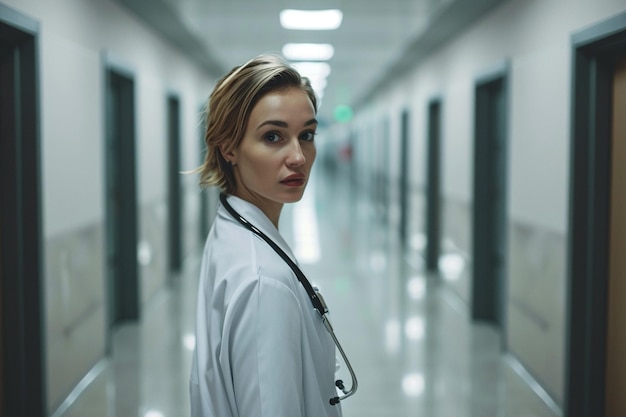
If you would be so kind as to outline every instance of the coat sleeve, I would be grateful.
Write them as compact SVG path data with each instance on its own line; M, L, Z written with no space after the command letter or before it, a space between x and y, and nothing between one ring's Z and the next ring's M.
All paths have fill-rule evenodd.
M260 277L258 281L240 294L231 306L231 317L228 336L224 335L224 340L228 340L227 353L230 368L236 405L240 417L298 417L304 415L303 379L301 306L295 294L283 283L272 278Z

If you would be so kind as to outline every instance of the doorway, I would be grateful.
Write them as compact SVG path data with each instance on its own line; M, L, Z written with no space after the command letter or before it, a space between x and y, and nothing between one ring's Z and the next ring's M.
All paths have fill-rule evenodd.
M399 196L400 213L399 230L400 243L402 248L406 248L408 233L408 210L410 193L409 168L409 142L410 114L407 108L401 112L400 151Z
M626 314L622 305L625 292L623 252L625 245L623 189L626 185L624 169L625 149L624 113L626 109L625 88L626 13L622 13L572 35L573 55L573 104L570 164L570 200L568 250L568 294L564 415L571 417L594 417L622 415L626 409L623 392L626 374L624 349L626 345L623 332Z
M392 177L391 170L392 165L390 147L389 145L391 141L391 126L389 118L385 116L383 123L382 139L385 144L383 147L383 153L382 162L383 166L382 171L383 183L382 187L383 221L385 228L389 227L390 220L389 216L390 212L392 189L391 183L390 181Z
M204 187L200 189L200 201L199 238L202 249L211 227L210 198L211 194L209 188ZM205 112L205 105L201 105L199 112L200 116L199 141L199 153L200 157L199 162L199 166L203 166L204 164L207 153L207 149L205 141L206 120L208 116L208 108Z
M472 311L472 319L489 322L504 330L505 326L504 302L506 293L506 221L507 151L507 89L508 65L505 63L479 78L475 85L475 121L474 144L473 216Z
M106 70L106 116L107 126L105 151L106 167L106 222L107 274L109 313L109 329L122 322L138 320L140 315L139 276L137 258L138 227L136 171L135 104L134 79L131 72L120 67L109 63Z
M15 416L46 416L44 309L44 297L42 249L41 174L40 155L38 69L38 23L6 6L0 4L0 354L0 415Z
M183 210L182 205L181 166L180 160L181 156L180 145L180 101L177 95L170 94L167 99L168 143L168 233L169 255L169 270L176 273L182 269L183 252L182 233L182 214Z
M623 255L626 251L626 183L626 54L616 61L613 78L612 141L612 160L610 216L608 306L606 385L606 415L611 416L626 415L626 399L623 394L626 383L626 328L626 307L624 303L626 296L626 260Z
M426 217L425 221L426 231L426 237L425 266L427 271L435 273L438 269L438 262L440 250L441 184L440 186L441 166L441 99L432 99L428 105L427 124L427 138L428 142L427 159L427 168L426 177L427 181L426 202Z
M375 210L375 214L376 218L382 220L385 214L385 203L384 199L385 189L385 170L387 167L387 154L388 144L384 138L384 126L381 122L375 124L372 130L374 137L372 138L374 154L372 163L373 175L373 203Z

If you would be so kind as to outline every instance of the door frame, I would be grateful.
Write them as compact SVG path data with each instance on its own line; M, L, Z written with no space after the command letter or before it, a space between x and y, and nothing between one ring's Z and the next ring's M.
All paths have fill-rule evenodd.
M167 122L166 130L167 132L167 147L168 151L167 160L168 196L168 266L170 272L177 273L181 271L183 260L183 223L182 219L183 207L183 190L181 175L181 102L179 94L171 92L167 94L166 106Z
M508 139L510 64L508 58L486 70L475 79L474 86L475 95L474 126L474 166L473 189L472 242L472 308L472 319L490 322L498 326L502 334L502 345L504 349L506 337L506 314L505 301L507 294L507 283L505 271L496 283L482 274L483 267L489 264L488 256L482 256L483 252L488 253L494 242L483 234L480 230L485 221L494 221L484 217L484 213L488 212L491 199L482 198L481 193L485 189L483 181L489 177L485 175L484 170L488 163L497 164L502 162L504 170L502 180L505 184L500 191L502 195L501 200L503 214L507 212L507 205ZM488 94L488 88L496 83L501 83L503 103L505 107L502 121L503 125L502 151L498 154L503 160L496 162L492 161L489 154L485 153L478 141L486 132L488 122L484 120L481 109L493 103ZM506 262L507 222L505 217L501 225L495 225L499 229L497 233L501 234L502 250L505 256L503 268L506 272Z
M212 219L210 207L211 203L211 197L210 188L206 187L201 187L199 193L200 206L199 211L199 233L198 237L203 249L205 243L212 223ZM204 166L206 155L208 151L205 141L206 122L208 115L208 107L206 103L204 103L199 106L199 126L198 130L199 140L199 165L200 167Z
M441 230L441 161L442 122L443 102L441 96L434 96L428 101L427 110L427 150L426 173L426 211L425 226L426 232L425 267L427 271L432 272L438 271L438 261L440 254Z
M410 108L402 108L400 116L400 144L399 148L400 152L399 194L400 215L399 228L399 232L400 244L402 248L406 248L408 242L409 212L409 205L411 188L409 162L410 140Z
M137 161L136 155L137 141L136 125L136 87L134 71L106 51L103 55L104 89L104 100L105 140L103 153L105 160L104 169L105 213L106 220L105 271L108 298L107 305L108 314L107 333L107 353L111 351L111 328L118 322L139 320L141 311L139 266L137 259L138 229L138 210ZM113 226L112 215L107 206L109 188L116 185L110 183L109 160L112 156L110 146L113 141L110 86L113 76L124 80L128 84L124 91L127 95L128 107L125 112L131 122L127 133L131 140L121 141L125 149L117 149L117 169L120 169L125 180L120 182L118 191L122 196L124 203L120 217L120 224L117 228L125 237L117 239L124 244L118 249L122 257L119 262L123 271L115 275L109 267L108 245L116 242L110 242L111 237L116 235L110 231Z
M572 93L570 148L570 168L567 264L566 366L564 412L569 417L592 417L603 416L605 411L605 382L608 286L609 226L612 130L611 125L613 56L626 50L626 13L622 13L573 34L571 38L572 52Z
M8 70L19 69L8 83L0 88L13 87L10 93L1 95L9 112L18 105L20 110L9 116L12 126L4 126L3 130L11 129L14 140L0 140L0 194L13 195L16 199L0 198L0 242L11 242L11 245L1 245L2 271L1 291L2 339L1 395L0 414L5 415L45 416L47 411L45 351L45 292L43 268L43 232L41 178L41 154L39 73L39 36L40 26L38 22L0 3L0 39L14 51ZM2 155L13 155L3 159Z
M382 139L388 144L384 147L383 156L383 197L382 195L383 203L383 224L387 227L390 223L391 202L392 192L392 185L391 181L393 177L392 172L393 161L392 160L392 154L388 145L391 141L391 122L389 116L385 115L382 122Z

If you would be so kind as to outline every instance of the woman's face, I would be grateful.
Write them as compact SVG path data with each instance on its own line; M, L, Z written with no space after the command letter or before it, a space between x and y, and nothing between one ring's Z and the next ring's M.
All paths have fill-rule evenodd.
M316 154L314 137L317 126L314 108L306 92L297 87L268 93L259 100L251 112L244 135L239 147L224 156L233 164L237 186L236 195L256 205L276 224L283 203L299 201L303 195Z

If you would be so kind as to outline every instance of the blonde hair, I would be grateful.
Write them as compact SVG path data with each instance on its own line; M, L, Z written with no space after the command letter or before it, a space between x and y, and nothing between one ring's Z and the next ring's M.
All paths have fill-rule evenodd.
M205 143L207 151L203 165L196 170L200 173L200 185L204 187L214 185L231 194L235 191L236 186L233 168L224 158L222 153L238 148L243 138L251 112L258 101L268 93L293 87L300 88L307 93L316 112L317 102L315 94L308 79L301 76L298 72L279 56L265 54L252 59L243 65L234 68L218 82L209 99L205 116Z

